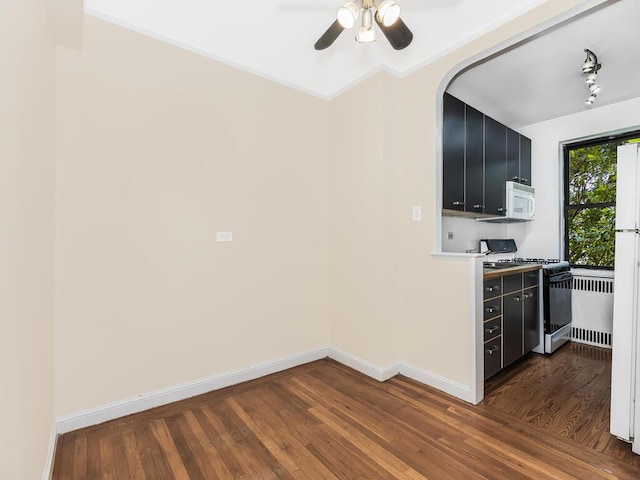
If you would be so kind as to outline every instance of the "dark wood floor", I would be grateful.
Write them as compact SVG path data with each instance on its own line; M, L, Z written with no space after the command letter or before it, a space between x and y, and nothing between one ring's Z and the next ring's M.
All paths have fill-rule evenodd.
M630 446L609 434L611 374L611 350L570 342L551 356L532 354L502 373L490 379L486 385L484 405L491 409L522 420L539 428L640 467L640 457L631 452Z
M626 444L613 448L603 435L583 436L583 430L597 430L602 421L569 420L570 414L554 415L551 411L574 394L560 392L563 399L535 401L546 408L528 407L524 397L545 397L542 379L554 372L545 367L545 356L520 362L511 374L503 376L502 386L495 378L488 387L487 403L475 407L401 376L381 384L330 360L323 360L270 376L59 437L53 480L112 479L361 479L486 479L497 480L536 479L614 479L639 480L640 470L632 456L623 453ZM541 373L538 387L522 393L515 381L518 375L528 375L527 362ZM580 377L578 365L558 354L554 356L570 367L567 377ZM601 354L572 349L575 354L567 357L597 357ZM599 382L581 382L583 393ZM600 390L581 395L590 399L604 394ZM599 419L603 412L583 412Z

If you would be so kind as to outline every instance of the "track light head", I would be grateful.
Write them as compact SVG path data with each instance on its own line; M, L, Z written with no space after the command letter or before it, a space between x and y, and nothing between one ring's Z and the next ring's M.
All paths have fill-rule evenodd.
M588 74L585 81L588 86L594 85L596 82L597 78L597 74L593 73L589 73L591 74Z
M591 106L594 104L596 97L596 95L595 94L591 94L585 101L585 105L587 106Z
M589 86L589 89L592 95L596 95L600 93L602 89L601 86L600 86L596 84L593 84Z
M593 52L588 49L584 49L587 55L582 67L582 72L586 74L595 73L600 69L602 65L598 61L597 56Z

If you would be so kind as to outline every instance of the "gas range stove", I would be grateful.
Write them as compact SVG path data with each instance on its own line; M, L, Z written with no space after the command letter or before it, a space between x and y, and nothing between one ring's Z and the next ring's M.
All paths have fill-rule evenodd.
M563 271L569 270L570 268L569 262L558 259L530 258L521 258L517 257L510 259L503 259L497 260L496 264L497 263L524 264L537 264L541 265L544 270Z
M557 271L569 271L570 267L569 263L556 258L530 258L514 257L517 251L517 247L514 239L480 239L479 252L487 255L487 260L484 264L485 268L506 268L510 266L533 264L541 265L545 273L551 273Z

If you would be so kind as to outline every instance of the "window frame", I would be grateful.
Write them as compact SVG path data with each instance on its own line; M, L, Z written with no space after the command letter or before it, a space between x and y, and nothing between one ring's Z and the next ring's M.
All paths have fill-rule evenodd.
M587 140L569 143L562 145L563 159L564 164L563 179L564 194L563 203L563 220L564 258L569 259L569 225L568 219L570 210L583 210L593 208L599 208L616 207L616 202L591 203L578 205L573 205L569 204L569 188L570 182L569 161L570 157L569 152L572 150L604 144L633 139L640 137L640 129L627 132L597 137ZM610 266L584 265L571 264L571 267L576 268L596 270L605 270L612 271L614 267Z

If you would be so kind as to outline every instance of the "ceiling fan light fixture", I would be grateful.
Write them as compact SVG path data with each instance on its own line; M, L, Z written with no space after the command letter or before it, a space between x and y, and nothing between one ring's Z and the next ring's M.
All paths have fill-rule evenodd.
M399 19L400 15L400 7L395 1L391 0L383 0L379 2L376 2L377 13L377 17L380 22L386 27L393 25Z
M358 16L359 11L359 7L353 2L347 2L338 10L337 15L337 19L341 26L346 29L354 26Z
M373 17L373 8L363 8L362 13L362 23L360 27L356 36L356 42L361 43L371 43L376 41L375 32L372 21Z

